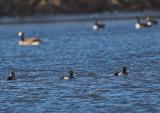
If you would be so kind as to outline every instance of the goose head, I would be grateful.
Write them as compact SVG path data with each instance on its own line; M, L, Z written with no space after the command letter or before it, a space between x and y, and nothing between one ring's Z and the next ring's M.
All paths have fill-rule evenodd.
M22 39L20 40L24 41L24 32L18 32L17 35Z

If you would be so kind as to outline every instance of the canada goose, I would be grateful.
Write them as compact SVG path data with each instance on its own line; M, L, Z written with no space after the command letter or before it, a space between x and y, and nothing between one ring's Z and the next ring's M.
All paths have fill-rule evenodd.
M105 26L106 25L97 21L99 20L95 20L95 21L92 27L94 31L95 30L96 30L100 28L104 28Z
M123 67L123 69L124 70L120 71L114 73L115 76L119 76L128 75L127 68L128 67Z
M146 17L146 19L147 25L152 26L153 25L157 25L158 23L159 22L150 18L152 17Z
M69 76L60 77L62 78L60 79L68 80L75 79L74 75L73 77L74 73L73 71L69 71Z
M137 21L135 25L136 30L137 29L140 29L146 27L150 27L147 23L143 23L140 21L140 17L138 16L136 16Z
M25 40L24 33L22 32L18 32L18 37L19 35L20 39L18 43L20 45L26 46L27 45L39 45L41 42L41 40L34 37L26 38Z
M11 70L6 80L16 80L16 75L14 70Z

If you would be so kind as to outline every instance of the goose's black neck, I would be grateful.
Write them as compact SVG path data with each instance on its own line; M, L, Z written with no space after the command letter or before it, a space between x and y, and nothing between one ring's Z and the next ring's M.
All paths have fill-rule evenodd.
M123 73L126 73L127 71L126 67L123 67Z
M20 37L23 42L24 40L24 33L22 33L22 35Z
M73 71L68 72L70 73L70 77L73 78L74 76L73 75Z
M94 24L97 25L98 25L98 20L95 20Z
M140 18L137 18L137 23L141 23L140 20Z

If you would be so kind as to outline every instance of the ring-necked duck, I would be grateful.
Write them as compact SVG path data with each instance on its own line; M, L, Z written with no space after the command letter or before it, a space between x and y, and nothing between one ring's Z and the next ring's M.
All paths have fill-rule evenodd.
M14 70L11 70L6 80L16 80L16 75Z
M157 25L158 23L159 22L150 18L152 17L146 17L146 19L147 25L152 26L153 25Z
M143 23L139 20L142 19L138 16L136 16L137 21L135 25L136 30L137 29L141 29L146 27L150 27L151 26L146 23Z
M106 25L97 21L99 20L95 20L95 21L92 27L94 31L95 30L96 30L100 28L104 28L105 26Z
M74 74L74 72L73 71L69 71L69 76L60 77L62 78L60 79L68 80L75 79Z
M26 38L24 37L24 33L22 32L18 32L18 37L19 35L20 39L18 43L20 45L26 46L27 45L39 45L42 41L40 39L33 37Z
M113 75L118 76L128 75L127 68L128 67L123 67L123 70L118 72L113 73L115 74Z

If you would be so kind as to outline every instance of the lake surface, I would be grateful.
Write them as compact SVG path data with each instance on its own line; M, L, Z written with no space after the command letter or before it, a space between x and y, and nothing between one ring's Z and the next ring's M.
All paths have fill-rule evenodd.
M136 30L134 28L135 20L122 20L120 21L104 21L106 24L106 28L101 30L95 31L92 30L92 22L67 23L29 24L20 24L0 26L0 104L0 113L78 113L133 113L137 112L146 113L156 113L160 112L160 34L160 25L148 29ZM30 46L22 47L17 45L19 38L15 32L24 31L26 36L35 36L43 40L43 44L39 46ZM113 76L114 72L121 69L123 66L127 66L129 70L129 75L126 77L119 77ZM77 79L68 81L60 80L60 77L67 75L69 70L74 70ZM13 81L6 81L6 78L10 69L16 70L17 80Z

